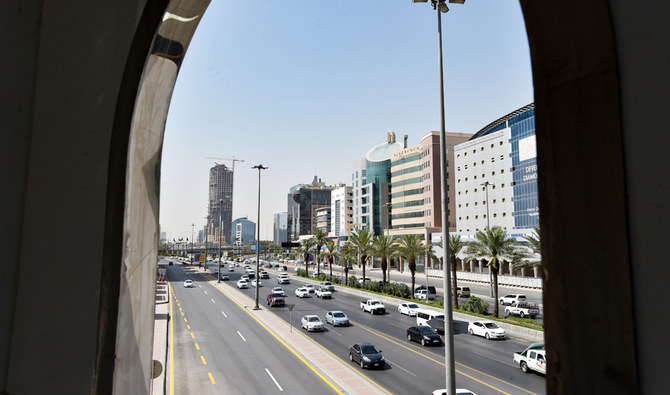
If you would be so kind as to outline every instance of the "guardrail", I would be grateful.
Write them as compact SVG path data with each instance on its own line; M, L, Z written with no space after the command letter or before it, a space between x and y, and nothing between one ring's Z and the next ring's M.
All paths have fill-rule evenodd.
M498 285L506 285L530 288L542 289L542 279L533 277L522 277L498 275ZM463 272L457 271L457 278L460 280L465 280L478 282L489 283L489 273L481 273ZM434 270L428 269L427 274L431 277L442 278L443 274L442 270Z

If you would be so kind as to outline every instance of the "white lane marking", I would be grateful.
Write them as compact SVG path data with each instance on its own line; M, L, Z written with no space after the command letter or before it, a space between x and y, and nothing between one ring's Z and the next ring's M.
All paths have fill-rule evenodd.
M217 303L212 299L210 300L214 303Z
M207 295L208 294L207 291L205 291L203 292Z
M391 360L386 359L386 362L390 363L391 365L395 366L408 373L415 377L417 377L417 375L411 372L397 364L390 361Z
M224 317L228 318L228 316L224 313L226 312L221 311L221 312L224 316Z
M238 331L237 332L240 337L241 337L244 342L246 342L246 340L242 334Z
M335 331L331 329L329 329L328 332L331 332L337 334L338 336L342 336L342 335Z
M201 288L202 288L202 285L199 284L198 286Z
M283 389L271 373L266 367L265 370L270 377L273 381L280 391L281 392L283 392Z
M472 352L475 354L481 356L485 358L491 359L500 363L511 366L517 367L517 365L509 362L509 361L500 360L492 357L490 355L486 355L475 351Z

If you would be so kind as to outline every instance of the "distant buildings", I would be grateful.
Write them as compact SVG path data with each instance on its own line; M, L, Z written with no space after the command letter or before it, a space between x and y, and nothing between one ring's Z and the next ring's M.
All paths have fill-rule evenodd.
M208 213L206 229L207 241L217 244L231 244L232 201L233 195L233 170L222 164L217 164L210 169L209 182L209 190Z
M470 140L455 147L456 194L457 232L472 233L483 229L487 226L500 226L509 231L516 229L526 229L539 226L539 212L537 192L537 163L536 158L534 104L530 104L496 120L480 130Z
M353 207L353 188L342 183L335 186L331 193L331 207L330 211L331 215L330 228L330 235L339 239L347 236L347 233L353 221L353 215L352 211Z
M331 202L331 192L333 187L327 186L316 175L313 181L310 185L304 184L299 184L291 188L287 197L287 237L291 240L298 240L300 236L313 234L316 227L316 222L317 210L323 208L330 208Z
M251 245L255 244L256 236L256 224L248 219L247 217L243 217L232 221L231 228L231 232L233 236L233 239L230 244L241 246L246 245Z
M287 235L287 212L278 213L274 214L273 219L273 241L276 243L288 242Z

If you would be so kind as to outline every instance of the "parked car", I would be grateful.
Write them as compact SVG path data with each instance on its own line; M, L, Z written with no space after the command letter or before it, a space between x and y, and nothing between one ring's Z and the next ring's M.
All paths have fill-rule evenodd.
M528 299L525 295L521 294L506 294L506 295L502 297L498 300L501 305L510 305L515 302L524 302Z
M271 292L274 293L278 293L282 295L284 297L286 297L286 294L283 288L281 287L273 287Z
M244 289L249 288L249 285L247 281L242 279L238 281L237 284L236 283L238 289Z
M400 314L404 314L410 316L416 316L417 312L420 308L416 303L401 303L398 307L398 311Z
M189 279L188 279L184 281L184 287L187 288L193 287L195 286L193 281Z
M341 311L328 311L325 316L325 321L330 324L334 326L349 326L350 324L348 317Z
M371 368L373 367L384 368L385 364L384 358L379 350L373 345L369 343L357 343L349 347L349 357L350 361L360 364L361 368Z
M407 329L406 333L408 341L415 341L420 343L424 346L429 345L442 345L442 340L440 336L437 331L429 326L414 326Z
M300 298L309 297L309 292L307 288L302 287L295 289L295 295Z
M319 317L315 315L304 315L301 320L301 324L302 328L308 331L323 331L323 324Z
M484 320L482 321L473 321L468 324L468 333L471 335L476 335L485 337L487 339L505 339L506 335L505 331L493 321Z
M457 289L457 296L460 297L468 297L468 299L471 295L471 292L469 287L464 287L458 286Z

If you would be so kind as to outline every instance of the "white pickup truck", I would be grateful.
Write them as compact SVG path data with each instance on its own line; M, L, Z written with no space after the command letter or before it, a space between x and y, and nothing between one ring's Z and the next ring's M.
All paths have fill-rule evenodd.
M538 372L542 374L546 374L546 369L547 365L546 354L543 343L533 343L526 349L524 351L515 353L513 360L515 364L519 366L524 373L527 373L531 370Z
M534 305L524 302L514 302L509 306L505 307L505 313L508 315L516 315L522 318L529 316L532 318L539 314L539 309Z
M363 311L368 312L373 315L376 314L380 314L384 315L385 313L385 306L378 300L368 300L360 303L360 306Z

